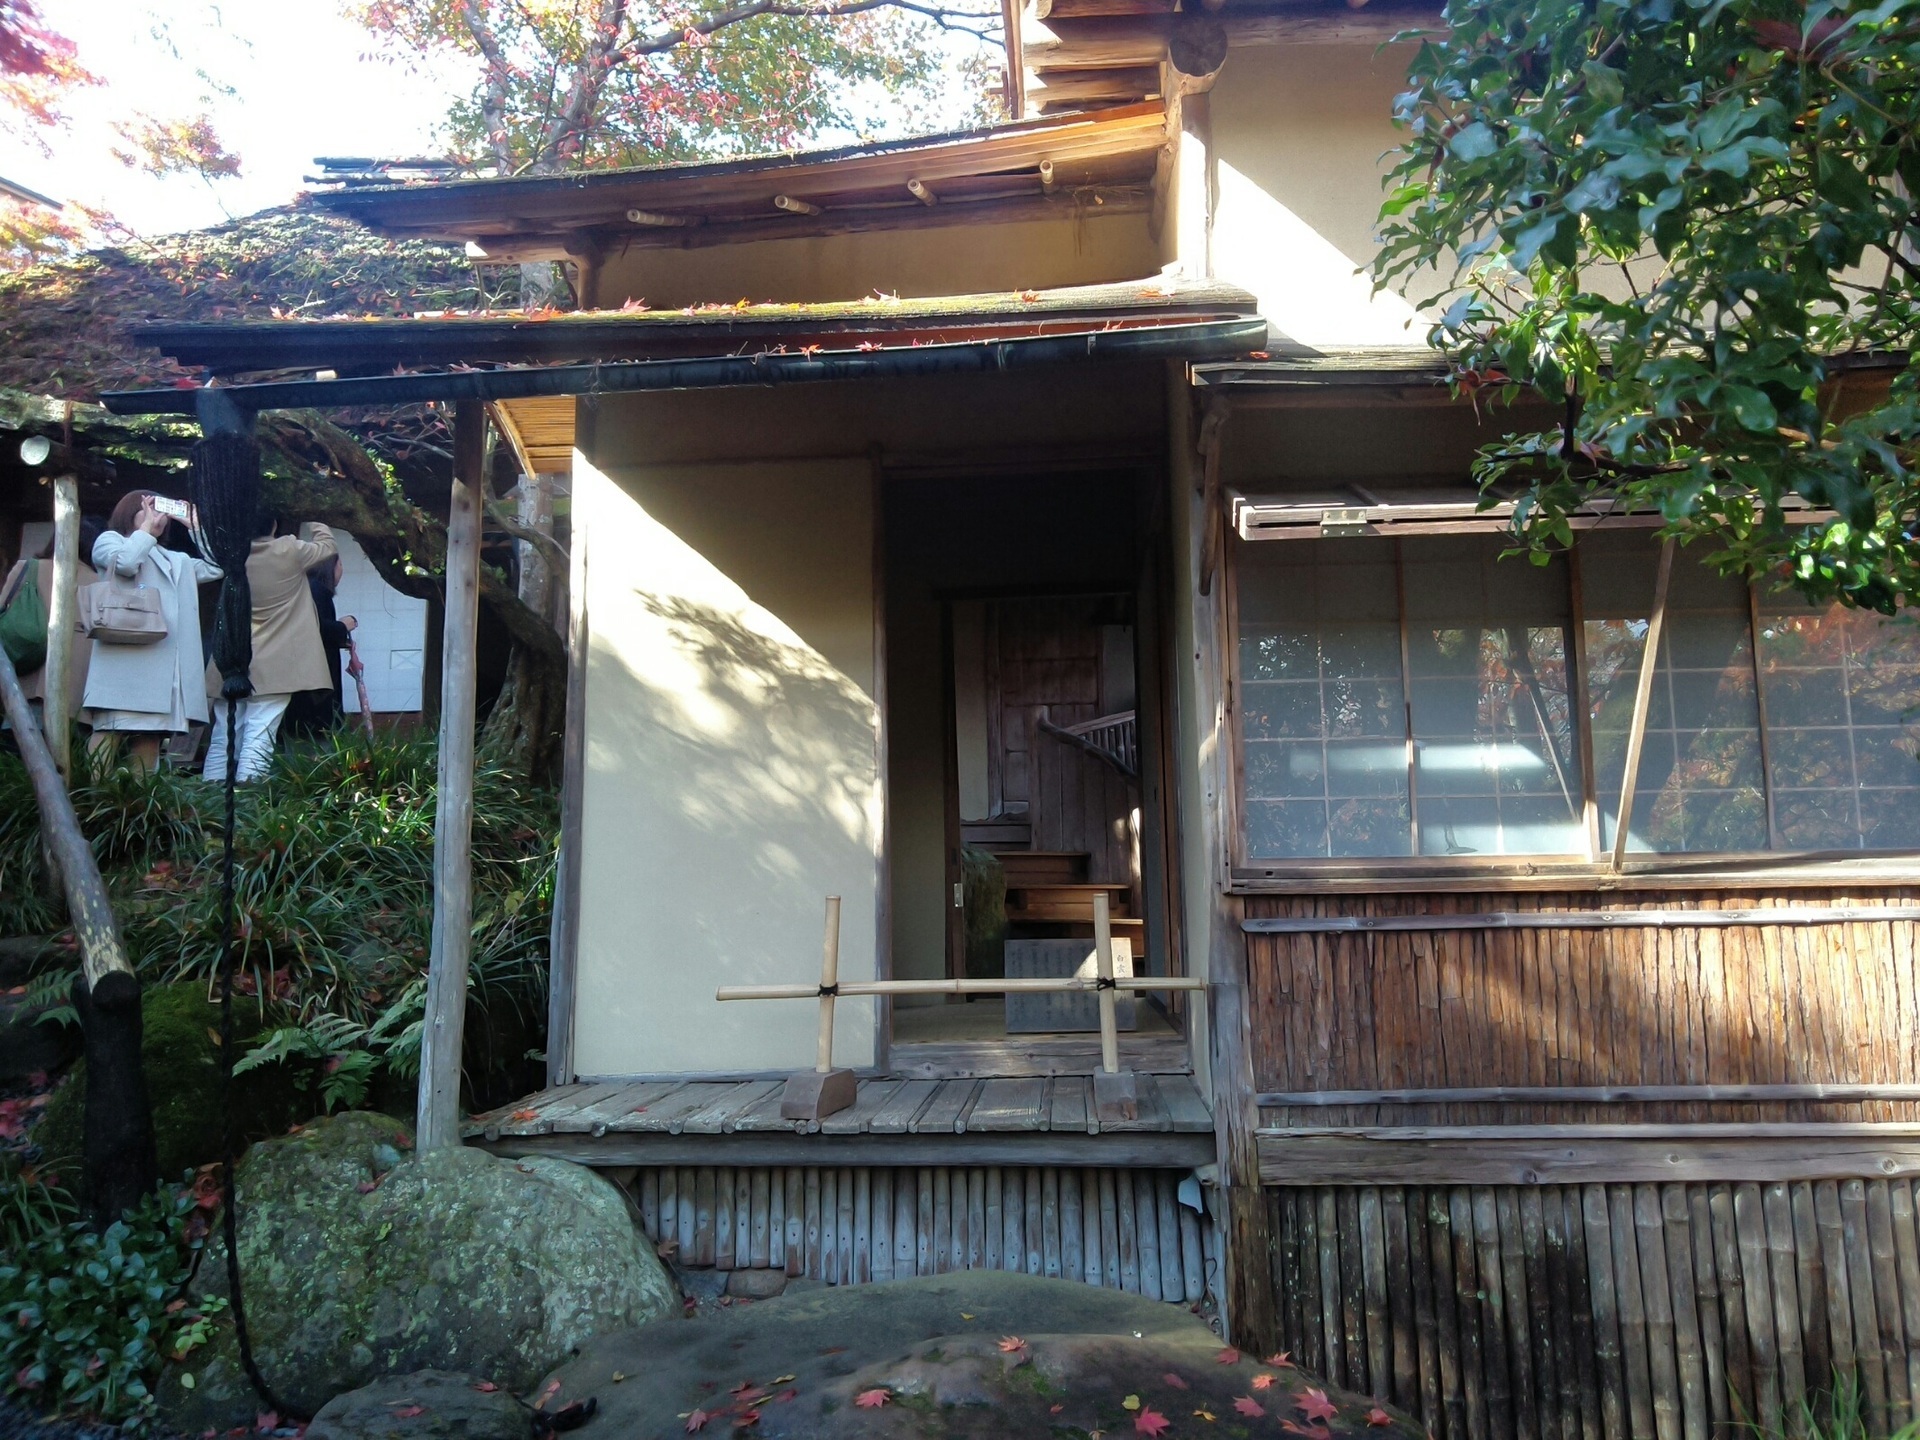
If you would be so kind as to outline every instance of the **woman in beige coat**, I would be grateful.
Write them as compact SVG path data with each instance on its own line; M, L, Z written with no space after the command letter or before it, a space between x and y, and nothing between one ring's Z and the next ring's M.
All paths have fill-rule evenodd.
M326 687L330 682L317 614L306 576L309 568L332 558L338 551L331 532L323 525L310 526L311 539L276 535L270 520L252 545L246 568L252 601L252 694L239 703L235 721L238 780L256 779L268 766L281 721L295 692ZM220 675L209 665L207 675L208 696L213 700L212 735L203 773L208 780L224 781L228 762L226 701L220 699Z

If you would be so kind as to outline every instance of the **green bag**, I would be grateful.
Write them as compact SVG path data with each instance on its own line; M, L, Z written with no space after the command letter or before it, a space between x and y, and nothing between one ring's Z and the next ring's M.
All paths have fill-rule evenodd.
M0 645L18 674L32 673L43 667L46 662L48 615L38 582L40 561L30 559L25 566L14 594L0 613Z

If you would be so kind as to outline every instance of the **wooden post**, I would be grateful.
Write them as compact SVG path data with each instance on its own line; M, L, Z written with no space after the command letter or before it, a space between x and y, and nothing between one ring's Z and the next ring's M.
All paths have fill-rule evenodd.
M1093 896L1097 990L1097 1001L1099 1009L1102 1065L1093 1078L1093 1090L1097 1114L1102 1121L1134 1120L1138 1114L1138 1091L1134 1073L1119 1068L1116 1016L1116 997L1109 899L1105 892Z
M140 987L129 962L95 857L84 835L51 752L33 716L10 660L0 651L0 706L13 725L15 742L34 789L43 836L61 878L84 969L73 985L73 998L82 1018L88 1064L83 1124L83 1162L90 1208L97 1221L111 1222L150 1193L159 1176L152 1121L140 1057L141 1027Z
M455 458L447 542L435 839L434 910L418 1101L416 1145L421 1152L459 1143L462 1038L471 938L471 852L478 574L484 468L485 411L480 401L459 401L455 413Z
M794 1075L788 1080L782 1101L781 1116L788 1119L818 1120L853 1105L858 1087L851 1070L832 1068L833 1029L838 985L838 963L841 897L830 895L827 899L821 977L818 992L819 1020L815 1071Z
M69 686L72 673L77 602L80 524L77 476L68 472L54 478L54 540L51 593L48 598L48 635L43 680L43 712L45 738L55 766L63 780L70 778L71 711Z
M1660 643L1662 636L1676 541L1669 537L1663 543L1659 558L1654 596L1637 683L1622 780L1622 790L1610 865L1616 873L1623 868L1637 788L1637 773L1642 755Z

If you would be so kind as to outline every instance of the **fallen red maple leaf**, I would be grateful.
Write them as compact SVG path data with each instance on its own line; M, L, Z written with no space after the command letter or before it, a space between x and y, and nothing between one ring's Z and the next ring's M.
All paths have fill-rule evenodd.
M738 1395L742 1394L754 1388L754 1383L749 1379L744 1379L729 1389L728 1393Z
M1249 1396L1235 1397L1234 1408L1237 1413L1250 1418L1255 1418L1263 1416L1267 1413L1261 1405Z
M701 1409L696 1408L687 1415L685 1426L686 1433L697 1433L708 1424L712 1417L709 1413Z
M266 1434L271 1432L279 1427L280 1418L277 1412L272 1410L258 1413L256 1419L255 1428L259 1433Z
M883 1407L890 1403L891 1397L890 1392L884 1388L874 1388L860 1393L855 1397L853 1403L858 1408L875 1409Z
M761 1412L757 1409L749 1409L738 1416L734 1422L734 1429L739 1430L749 1428L756 1424L761 1417Z
M1217 1363L1227 1366L1237 1365L1241 1358L1241 1352L1237 1349L1229 1347L1219 1351L1216 1357Z
M426 1407L416 1404L396 1408L392 1413L395 1419L408 1419L415 1418L425 1413Z
M1170 1422L1165 1416L1150 1408L1143 1408L1135 1418L1134 1427L1136 1432L1151 1437L1160 1437L1170 1428Z
M1328 1423L1337 1416L1337 1409L1329 1400L1324 1390L1310 1387L1295 1393L1296 1404L1309 1421Z
M523 1108L511 1112L510 1119L523 1122L535 1119L538 1113L534 1108Z
M1027 1349L1027 1343L1023 1338L1015 1336L1004 1336L998 1343L998 1349L1004 1353L1015 1353Z
M796 1399L798 1394L797 1388L788 1387L772 1395L769 1400L774 1403L788 1403Z
M483 1393L492 1393L497 1391L499 1387L495 1382L487 1381L480 1381L472 1387L477 1391Z
M1251 1383L1254 1389L1264 1390L1271 1387L1275 1382L1276 1377L1272 1374L1263 1372L1254 1376Z
M1392 1417L1383 1408L1376 1406L1367 1413L1366 1420L1370 1426L1386 1427L1392 1425Z
M1281 1351L1268 1357L1264 1363L1275 1368L1291 1367L1291 1352Z
M1165 1383L1177 1389L1184 1390L1190 1388L1187 1382L1175 1372L1167 1372L1162 1378Z

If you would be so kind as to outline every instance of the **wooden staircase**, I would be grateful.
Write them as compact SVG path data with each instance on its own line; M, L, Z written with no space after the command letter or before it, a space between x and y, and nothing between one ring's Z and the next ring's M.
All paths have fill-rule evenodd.
M1092 935L1095 896L1104 893L1108 897L1112 934L1134 938L1136 954L1144 937L1144 920L1131 914L1131 886L1126 882L1090 882L1087 878L1089 856L1083 852L1004 852L997 856L1007 880L1006 917L1010 927L1042 927L1045 934L1067 936Z

